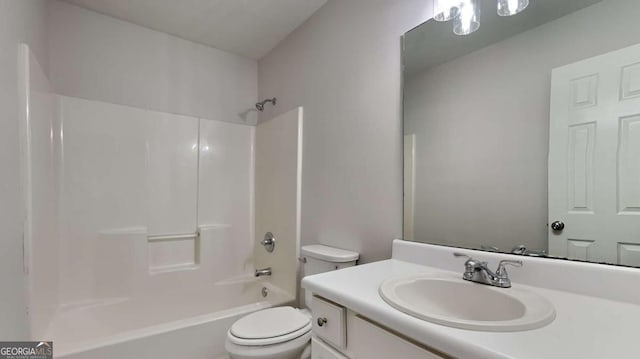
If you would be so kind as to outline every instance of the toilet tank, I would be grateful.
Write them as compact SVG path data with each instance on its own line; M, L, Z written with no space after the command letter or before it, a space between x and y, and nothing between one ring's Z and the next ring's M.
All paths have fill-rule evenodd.
M321 245L308 245L301 248L301 256L303 264L303 276L311 275L335 270L355 266L359 257L359 253L347 250Z
M327 272L344 268L355 266L359 257L359 253L347 250L321 245L309 245L301 247L301 258L303 265L303 276L305 276ZM303 306L308 308L311 303L311 293L306 291L300 287L300 296L303 300Z

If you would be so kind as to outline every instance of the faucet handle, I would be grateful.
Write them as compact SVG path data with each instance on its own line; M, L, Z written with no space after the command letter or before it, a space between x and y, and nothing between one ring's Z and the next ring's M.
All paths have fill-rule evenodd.
M455 257L463 257L467 259L467 263L471 263L475 265L487 265L487 262L480 261L472 257L461 253L456 252L452 254Z
M508 274L505 267L509 265L516 267L522 267L524 263L520 260L501 260L499 263L496 273L497 276L505 278L508 277Z
M522 245L517 245L512 248L511 253L514 254L519 254L523 255L528 253L528 250L526 246L521 244Z
M485 263L483 262L481 262L473 258L472 257L461 253L456 252L452 254L455 257L462 257L467 259L465 263L465 265L470 266L468 265L474 266L481 263Z
M495 246L488 245L482 244L480 249L483 250L493 252L500 252L499 248Z
M456 252L457 253L453 253L454 257L462 257L467 259L465 263L465 269L467 273L471 273L480 268L486 268L487 266L487 262L483 262L464 254Z
M469 256L458 252L454 252L453 255L455 257L464 257L468 259L466 260L473 260L473 258Z

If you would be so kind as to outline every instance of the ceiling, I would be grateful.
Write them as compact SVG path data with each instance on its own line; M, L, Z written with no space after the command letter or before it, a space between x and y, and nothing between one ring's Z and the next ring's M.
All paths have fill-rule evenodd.
M324 4L328 0L63 0L91 10L155 30L167 33L189 40L254 59L259 59L265 55L290 33L299 26Z
M572 13L603 0L531 0L528 8L518 15L507 17L501 17L497 15L496 0L480 1L480 20L481 24L479 30L467 36L458 36L453 33L452 21L442 23L430 20L415 28L405 35L403 56L405 76L411 76L464 55L480 49Z

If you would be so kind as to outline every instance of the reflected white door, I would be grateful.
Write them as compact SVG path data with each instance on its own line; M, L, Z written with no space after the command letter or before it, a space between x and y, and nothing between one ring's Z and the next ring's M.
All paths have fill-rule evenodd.
M549 250L551 255L591 261L640 266L640 44L556 69L552 73L550 129L549 180ZM553 231L551 224L559 220L565 224L563 231Z
M404 190L403 229L403 238L407 240L414 240L414 235L415 187L415 134L404 135L404 182L403 186Z

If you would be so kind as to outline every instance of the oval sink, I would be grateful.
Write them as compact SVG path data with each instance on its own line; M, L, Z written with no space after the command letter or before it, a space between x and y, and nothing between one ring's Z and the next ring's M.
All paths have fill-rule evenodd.
M555 309L550 302L541 296L529 291L515 288L503 289L452 278L441 278L423 274L416 276L390 279L382 283L379 289L379 293L384 300L393 307L405 313L421 319L435 323L457 328L486 331L519 331L540 328L552 322L555 318Z

